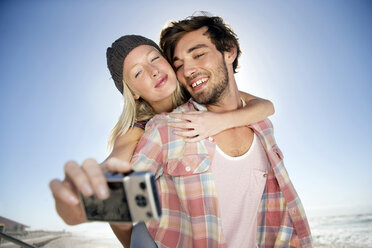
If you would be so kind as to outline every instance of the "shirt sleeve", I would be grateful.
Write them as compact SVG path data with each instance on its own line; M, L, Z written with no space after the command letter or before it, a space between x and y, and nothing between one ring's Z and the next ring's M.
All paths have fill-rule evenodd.
M146 125L148 121L149 120L144 120L136 122L130 126L134 127L138 127L144 130L145 130Z
M133 157L132 155L131 163L133 170L138 171L152 171L155 175L159 176L162 171L163 154L162 149L163 146L160 132L158 126L151 121L146 125L146 130L139 142L136 148Z

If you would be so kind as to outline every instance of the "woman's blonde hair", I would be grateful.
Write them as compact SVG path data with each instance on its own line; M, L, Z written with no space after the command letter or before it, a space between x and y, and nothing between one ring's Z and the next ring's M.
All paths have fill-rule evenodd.
M137 100L134 99L133 92L130 88L128 84L123 79L123 100L124 102L122 112L117 123L111 131L109 138L108 145L109 152L113 151L114 144L117 138L122 135L126 133L129 129L133 127L134 123L138 121L148 120L152 118L156 114L152 107L145 100L141 98ZM176 90L172 94L172 107L175 108L179 106L184 103L187 99L187 94L185 90L177 82Z

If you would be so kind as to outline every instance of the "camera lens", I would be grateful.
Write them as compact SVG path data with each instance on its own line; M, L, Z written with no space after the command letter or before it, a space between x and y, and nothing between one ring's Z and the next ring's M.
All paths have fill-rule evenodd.
M108 185L109 189L113 190L117 190L123 188L123 186L122 182L108 182Z
M146 183L145 182L141 182L140 184L140 188L143 190L147 189L146 188Z
M137 195L135 198L137 205L141 207L145 207L147 205L147 201L145 197L142 195Z

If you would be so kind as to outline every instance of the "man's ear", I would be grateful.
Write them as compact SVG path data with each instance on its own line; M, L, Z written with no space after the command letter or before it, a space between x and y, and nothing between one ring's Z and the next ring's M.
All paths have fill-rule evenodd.
M225 58L225 62L231 64L233 63L236 58L237 54L237 48L238 47L234 46L230 49L231 50L224 53Z

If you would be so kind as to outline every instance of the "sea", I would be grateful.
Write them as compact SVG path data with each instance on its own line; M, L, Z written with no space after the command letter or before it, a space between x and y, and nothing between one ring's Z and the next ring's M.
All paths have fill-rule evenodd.
M309 218L309 222L314 242L314 247L321 248L372 248L372 213L368 214L346 215L319 217Z

